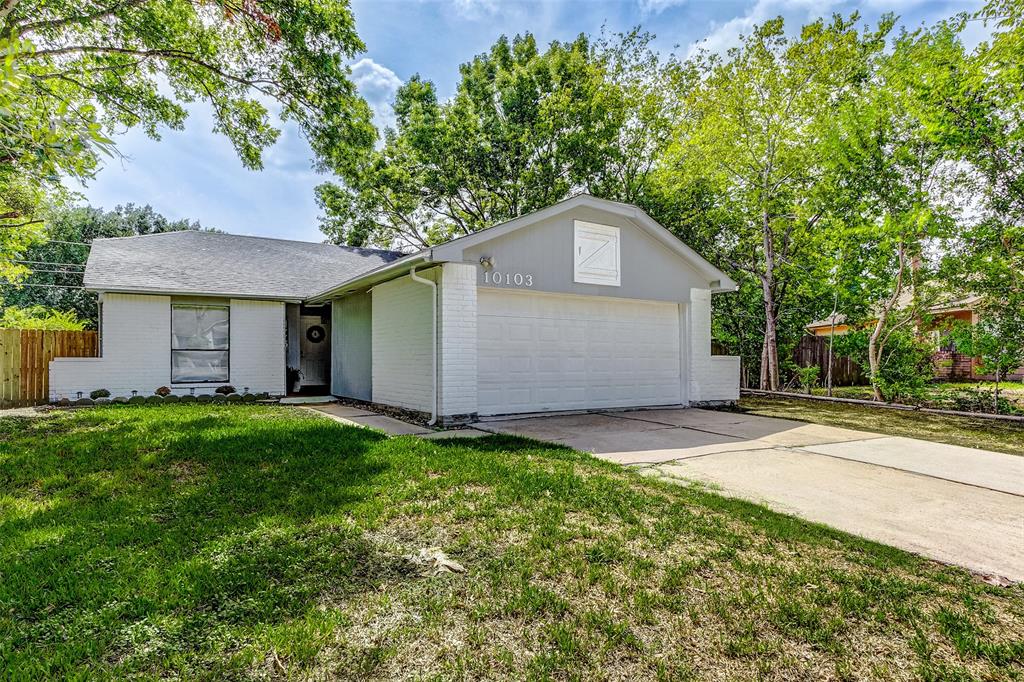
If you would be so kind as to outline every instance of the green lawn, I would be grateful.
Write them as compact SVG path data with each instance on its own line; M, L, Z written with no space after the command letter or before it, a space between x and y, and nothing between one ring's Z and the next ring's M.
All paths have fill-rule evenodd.
M920 400L907 399L901 402L943 409L970 411L991 411L994 382L943 382L928 384ZM1018 381L1000 383L1000 397L1006 401L1001 409L1015 409L1016 413L1024 415L1024 384ZM871 386L840 386L833 388L833 397L872 400L873 394ZM810 389L814 395L823 396L827 395L827 390L821 386ZM793 392L802 392L799 388Z
M514 439L424 441L351 428L294 408L198 405L90 408L39 419L0 418L0 679L90 678L273 679L461 678L652 679L1018 679L1024 676L1024 587L994 588L963 572L717 495L648 479L567 449ZM440 547L468 570L463 574L424 575L405 556L427 547Z
M890 435L912 437L930 441L990 450L1024 456L1024 425L1008 421L925 413L851 404L789 398L742 397L738 409L758 415L784 418L874 432Z

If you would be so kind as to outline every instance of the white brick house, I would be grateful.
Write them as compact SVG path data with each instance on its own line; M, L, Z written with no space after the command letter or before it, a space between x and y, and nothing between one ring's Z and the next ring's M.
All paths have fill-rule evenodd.
M733 401L738 398L739 359L710 355L711 295L736 289L735 283L636 207L582 195L500 225L412 254L211 233L185 232L95 241L86 269L85 287L99 293L101 304L101 358L58 358L51 363L51 398L71 397L105 387L115 395L150 394L161 385L176 393L209 392L221 384L280 396L292 390L289 373L307 390L421 411L443 422L465 421L484 415Z

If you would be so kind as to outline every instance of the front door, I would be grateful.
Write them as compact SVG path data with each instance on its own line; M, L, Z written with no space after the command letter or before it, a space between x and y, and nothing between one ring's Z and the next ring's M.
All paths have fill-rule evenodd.
M302 382L303 386L329 385L330 357L330 323L322 320L320 315L301 315L299 327L300 345L300 370L302 374Z

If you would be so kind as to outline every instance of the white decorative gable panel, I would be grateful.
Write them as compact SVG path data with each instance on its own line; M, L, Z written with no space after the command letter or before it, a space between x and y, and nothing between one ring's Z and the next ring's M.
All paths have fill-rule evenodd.
M620 271L620 228L576 220L574 224L574 281L580 283L619 286L621 282Z

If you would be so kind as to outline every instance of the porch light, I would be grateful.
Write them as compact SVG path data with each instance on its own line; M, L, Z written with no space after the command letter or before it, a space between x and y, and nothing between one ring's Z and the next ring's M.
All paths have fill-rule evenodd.
M243 393L248 394L249 392L249 386L248 388L247 386L243 388Z
M77 394L77 398L81 399L83 397L83 393L82 391L78 391Z
M131 392L133 397L137 395L138 391L136 390L132 390Z
M494 265L494 260L493 256L481 256L479 261L481 265L485 270L489 270L493 269Z
M190 395L194 395L195 393L195 387L191 387L189 388L190 392Z

